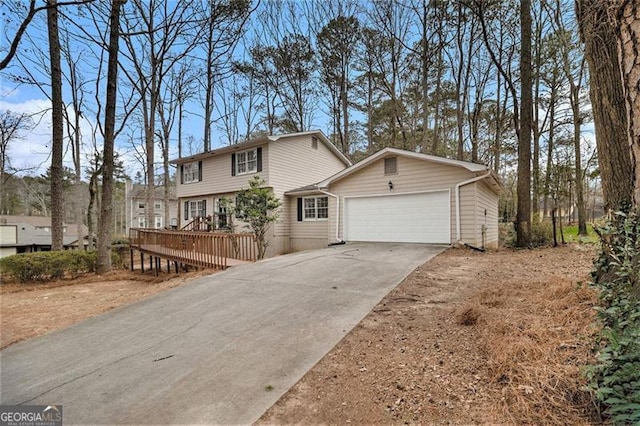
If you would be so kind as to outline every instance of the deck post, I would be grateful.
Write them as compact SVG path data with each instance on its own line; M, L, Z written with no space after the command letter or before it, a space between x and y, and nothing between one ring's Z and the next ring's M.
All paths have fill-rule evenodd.
M145 272L144 267L144 254L141 250L140 255L141 271L143 273Z
M133 248L130 248L130 270L133 271L134 271L134 259Z

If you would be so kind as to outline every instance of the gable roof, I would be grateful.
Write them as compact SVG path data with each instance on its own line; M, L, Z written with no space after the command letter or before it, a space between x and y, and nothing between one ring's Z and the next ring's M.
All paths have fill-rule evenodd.
M401 156L434 163L459 167L467 169L468 171L476 173L481 172L489 172L490 170L487 166L480 164L457 160L449 159L432 155L419 153L388 147L368 157L354 165L318 183L319 188L325 187L345 177L350 175L376 161L383 158L393 156Z
M463 161L450 159L433 155L418 153L389 147L381 150L359 162L316 184L307 186L289 191L285 194L296 194L311 193L320 189L326 189L332 184L366 167L372 163L383 158L394 156L401 156L418 160L457 167L461 167L473 173L480 174L485 173L490 180L490 184L497 193L502 189L502 185L499 179L494 172L485 165Z
M289 138L309 135L318 137L321 142L337 157L347 166L352 166L351 161L331 143L321 130L312 130L312 131L292 133L280 135L276 135L264 136L245 141L206 152L197 154L191 156L178 158L170 161L173 164L182 164L193 161L243 150L273 142L283 141Z

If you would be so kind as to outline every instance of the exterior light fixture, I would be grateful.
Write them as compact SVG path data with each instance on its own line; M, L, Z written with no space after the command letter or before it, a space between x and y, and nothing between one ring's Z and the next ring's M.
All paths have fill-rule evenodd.
M394 186L393 182L391 181L388 182L389 190L393 190Z

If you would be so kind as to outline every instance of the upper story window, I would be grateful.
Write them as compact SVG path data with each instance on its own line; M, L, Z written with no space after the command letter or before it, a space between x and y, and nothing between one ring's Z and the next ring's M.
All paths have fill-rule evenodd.
M231 154L231 172L232 176L254 173L262 171L262 150L261 146L256 148Z
M139 202L138 204L138 208L141 209L145 209L146 205L145 202Z
M389 157L384 159L384 173L385 175L396 174L397 172L397 157Z
M236 170L238 175L253 173L257 172L257 150L255 149L236 153Z
M154 209L158 210L162 208L162 202L158 201L155 201L154 205Z
M307 198L304 198L304 220L326 220L328 217L328 197L311 197Z
M202 180L202 161L193 161L195 162L186 163L181 166L181 183L184 184L195 182L198 182Z

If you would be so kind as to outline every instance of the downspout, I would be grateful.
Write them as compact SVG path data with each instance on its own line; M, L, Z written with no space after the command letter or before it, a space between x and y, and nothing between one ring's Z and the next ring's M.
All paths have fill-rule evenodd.
M461 229L460 218L461 214L460 201L460 189L461 187L475 182L486 178L492 175L490 170L486 174L472 178L468 180L459 183L455 186L456 208L456 241L460 243L461 237Z
M336 199L336 223L335 238L337 243L343 243L343 241L339 236L339 222L340 202L339 197L336 195L327 191L318 188L318 191L325 195L330 196Z

